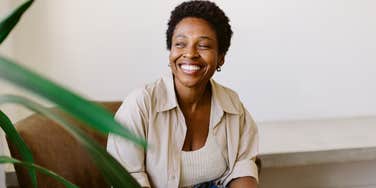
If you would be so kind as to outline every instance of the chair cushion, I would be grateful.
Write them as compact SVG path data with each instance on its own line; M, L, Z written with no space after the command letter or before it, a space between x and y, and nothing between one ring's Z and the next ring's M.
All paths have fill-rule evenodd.
M100 188L104 187L108 187L101 173L92 162L89 155L86 151L73 136L68 133L63 127L39 114L34 114L23 120L22 120L15 125L18 132L30 149L34 157L35 163L51 170L59 174L74 183L80 187ZM97 141L104 147L106 146L107 135L104 135L89 128L83 124L76 121L71 118L67 118L72 122L73 122L90 136ZM38 185L40 188L49 187L59 188L64 186L52 178L38 173L37 177L38 181ZM21 167L15 166L16 171L20 187L32 187L27 171ZM101 104L111 112L114 113L119 107L122 102L102 102ZM11 154L14 157L20 159L17 149L8 141ZM52 110L67 117L64 113L54 107Z

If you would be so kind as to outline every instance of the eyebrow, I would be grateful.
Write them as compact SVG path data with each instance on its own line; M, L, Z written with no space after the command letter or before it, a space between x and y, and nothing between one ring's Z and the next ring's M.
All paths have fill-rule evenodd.
M202 39L213 40L215 40L207 36L201 36L198 38ZM174 37L175 38L187 38L185 35L179 34Z

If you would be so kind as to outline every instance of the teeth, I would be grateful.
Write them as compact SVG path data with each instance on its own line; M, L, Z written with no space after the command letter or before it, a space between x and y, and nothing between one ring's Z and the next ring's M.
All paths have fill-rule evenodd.
M181 68L188 71L196 71L200 69L200 67L196 65L181 65Z

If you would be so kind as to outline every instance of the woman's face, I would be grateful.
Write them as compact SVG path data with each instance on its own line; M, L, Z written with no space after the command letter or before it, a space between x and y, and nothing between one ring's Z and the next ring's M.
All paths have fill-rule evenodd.
M205 87L208 82L213 75L217 67L223 64L224 56L218 53L218 44L215 31L214 31L206 20L198 18L189 17L181 20L176 26L172 38L172 43L169 58L171 69L175 77L175 84L182 86L191 88L198 87Z

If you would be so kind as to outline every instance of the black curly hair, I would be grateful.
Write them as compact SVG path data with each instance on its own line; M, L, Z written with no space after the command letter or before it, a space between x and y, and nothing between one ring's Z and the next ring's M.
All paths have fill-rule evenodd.
M230 45L232 33L231 27L229 23L229 19L221 9L214 3L209 1L199 0L194 0L192 1L187 1L182 3L175 8L171 13L166 34L167 49L171 51L172 39L173 33L177 24L183 19L187 17L194 17L203 19L207 21L212 27L215 30L218 43L218 50L220 54L226 54Z

